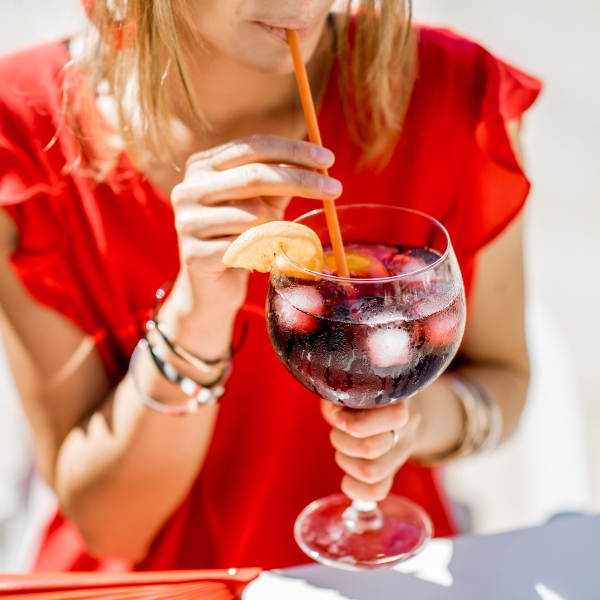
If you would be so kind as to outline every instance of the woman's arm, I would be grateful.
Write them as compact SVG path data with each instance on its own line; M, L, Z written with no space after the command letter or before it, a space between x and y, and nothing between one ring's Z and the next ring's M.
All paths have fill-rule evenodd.
M387 496L396 472L411 456L435 455L455 446L463 427L463 412L459 400L446 380L441 377L415 397L405 402L372 411L354 411L341 408L322 400L322 410L326 419L333 427L331 434L338 464L346 473L342 482L343 491L352 497L378 500ZM479 253L477 275L473 284L469 326L460 349L466 364L459 371L482 383L495 398L503 413L503 438L507 437L516 427L526 397L529 375L529 365L525 339L523 315L524 299L522 256L522 216L519 216L500 236ZM401 434L397 445L392 448L392 431L399 429Z
M521 213L500 236L485 247L478 253L471 299L471 310L469 314L469 324L461 346L461 352L467 363L459 371L483 384L495 398L502 410L503 420L502 440L506 438L515 430L525 402L529 379L529 366L524 323L525 299L523 257L523 214ZM428 448L437 446L436 452L449 447L453 438L450 433L454 427L442 427L441 423L447 418L452 424L458 419L462 420L462 409L456 412L456 404L449 399L443 403L448 412L440 411L440 397L435 389L421 398L422 410L430 417L423 419L419 441L425 449L415 451L415 455L432 453ZM518 121L507 122L507 133L518 164L523 168L522 155L518 137L519 125ZM439 394L455 394L445 385L446 390L439 389Z
M218 408L208 405L185 418L170 418L150 410L142 403L129 375L112 391L93 340L63 316L32 299L10 267L8 259L17 246L18 233L8 215L0 209L0 298L2 330L16 382L33 430L36 460L43 474L57 494L62 509L77 526L92 555L125 557L137 561L144 557L156 533L184 499L198 473L210 443ZM173 190L172 200L179 239L181 269L173 290L159 314L178 343L207 360L227 355L234 319L246 293L247 271L227 268L220 261L231 240L250 227L282 216L291 195L322 199L339 196L340 185L313 172L334 162L332 153L309 144L272 136L252 136L191 157L183 182ZM146 351L136 365L136 378L145 393L161 403L185 401L180 390L160 376ZM339 186L338 191L328 192L324 182ZM301 168L284 168L282 164L294 165Z
M503 439L509 436L516 428L526 397L529 378L529 363L525 336L524 315L524 291L522 249L523 215L519 215L501 235L479 253L475 279L472 291L469 324L461 348L461 353L466 362L457 372L481 382L497 401L502 411L503 419ZM445 438L442 425L445 415L438 415L440 402L433 391L422 398L422 411L429 416L423 419L420 440L423 450L416 449L415 454L428 454L443 450L451 445L452 439L449 427ZM449 401L443 404L454 404ZM440 389L437 393L445 393Z
M159 527L185 496L200 467L210 440L217 410L214 406L205 407L185 419L166 418L143 407L127 376L115 390L111 389L93 340L63 316L33 300L8 265L7 258L11 248L5 243L17 235L6 213L0 209L0 231L3 259L0 263L0 293L2 334L16 383L32 428L36 462L42 474L56 492L62 509L76 524L93 554L119 556L139 560ZM151 378L154 373L149 369L138 374ZM174 389L165 390L173 398Z
M437 455L455 446L463 430L464 414L460 402L448 382L442 377L413 398L403 403L369 411L353 411L322 401L321 407L325 418L332 427L331 439L336 451L336 460L345 473L342 483L342 490L352 498L379 500L387 496L397 470L411 457ZM503 439L516 428L526 397L529 378L529 363L525 336L524 313L525 298L523 268L523 217L521 213L504 232L478 253L476 273L472 288L468 327L461 346L461 355L466 361L459 372L481 383L491 393L501 409L503 417ZM507 128L516 157L521 161L516 125L512 123ZM397 429L401 436L395 446L392 432Z

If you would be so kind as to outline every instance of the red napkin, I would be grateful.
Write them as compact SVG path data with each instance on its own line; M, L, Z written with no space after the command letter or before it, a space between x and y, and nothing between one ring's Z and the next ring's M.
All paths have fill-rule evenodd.
M261 569L255 568L222 570L147 572L119 573L98 572L88 573L39 573L23 575L0 575L0 597L16 600L89 600L97 599L120 600L234 600L241 597L241 593L247 584L259 575Z

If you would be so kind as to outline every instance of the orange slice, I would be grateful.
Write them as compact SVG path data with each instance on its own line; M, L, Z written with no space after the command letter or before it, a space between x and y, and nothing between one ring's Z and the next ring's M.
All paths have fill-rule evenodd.
M346 260L349 272L356 277L373 278L377 278L388 277L390 274L379 259L361 252L350 250L346 250ZM335 258L332 251L324 255L324 265L332 272L337 272Z
M239 267L262 272L269 272L271 265L281 249L292 260L298 264L315 271L321 272L323 263L323 250L320 240L313 230L303 225L287 221L273 221L247 230L234 241L225 253L222 260L227 267ZM281 268L284 263L289 265L289 269L284 266L282 270L297 276L301 273L286 261L279 260L277 265Z

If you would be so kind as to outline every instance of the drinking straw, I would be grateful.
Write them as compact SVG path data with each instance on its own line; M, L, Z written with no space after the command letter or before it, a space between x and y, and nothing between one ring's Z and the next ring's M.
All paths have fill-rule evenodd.
M307 128L309 140L316 145L323 146L312 96L297 32L289 29L286 32L293 60L298 88ZM349 277L349 273L335 204L334 200L323 200L324 209L338 274L343 277ZM328 176L328 169L319 169L320 174Z

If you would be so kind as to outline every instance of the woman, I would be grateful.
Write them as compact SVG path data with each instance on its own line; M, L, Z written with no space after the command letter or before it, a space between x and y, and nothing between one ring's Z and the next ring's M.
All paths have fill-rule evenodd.
M418 501L433 518L438 536L455 532L435 470L427 467L475 450L501 421L488 409L483 431L473 432L465 401L501 408L502 438L515 428L526 394L529 369L523 329L522 207L530 187L521 169L517 136L521 115L536 98L540 84L451 32L410 28L409 7L400 1L383 3L380 13L366 0L357 17L330 13L333 0L145 0L112 2L85 2L92 28L67 44L50 44L3 59L0 67L2 118L0 125L0 296L3 334L14 373L32 427L38 467L58 495L61 510L48 529L37 563L38 570L159 569L258 565L269 569L306 562L291 535L294 517L311 500L342 489L348 496L378 500L393 490ZM372 411L350 411L317 401L285 372L269 346L264 323L265 277L225 267L220 260L231 241L248 228L274 219L291 219L318 206L317 199L365 200L415 207L440 219L450 231L468 292L469 323L455 371L469 390L461 394L454 378L443 377L409 401ZM217 404L206 405L184 418L171 418L143 404L147 397L163 406L186 404L181 386L166 379L146 351L127 375L128 360L152 313L155 291L168 281L175 283L157 313L171 341L209 364L204 373L170 353L171 362L202 385L225 380L226 392ZM306 135L284 29L298 29L320 118L325 150L303 141ZM231 374L227 363L232 346L236 353ZM329 166L331 178L314 172Z

